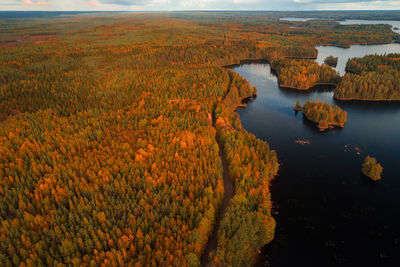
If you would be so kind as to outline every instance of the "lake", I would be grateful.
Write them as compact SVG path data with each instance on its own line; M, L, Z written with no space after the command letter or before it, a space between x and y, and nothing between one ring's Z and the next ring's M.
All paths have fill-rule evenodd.
M400 21L393 21L389 20L385 21L377 20L346 20L344 21L340 21L340 24L344 25L357 24L388 24L392 26L392 30L395 32L400 33ZM399 28L396 30L394 30L394 28Z
M388 24L392 26L392 30L395 32L400 33L400 21L384 20L385 21L379 20L346 20L342 21L338 22L343 25L360 24ZM282 21L295 21L302 22L314 20L329 20L331 19L315 18L300 18L288 17L284 17L279 19ZM397 30L393 29L397 27Z
M317 46L318 54L316 61L320 64L324 63L325 58L331 55L338 56L338 63L335 69L341 74L339 75L345 75L345 69L348 59L355 57L362 57L369 54L376 54L381 55L391 53L400 53L400 44L396 43L391 44L377 45L352 45L350 48L346 49L330 46Z
M249 102L247 107L238 110L244 128L270 144L277 152L281 167L278 175L272 182L271 191L274 204L274 217L277 221L277 225L275 239L263 249L258 266L383 266L400 266L400 193L400 103L338 102L333 99L333 89L328 87L320 87L307 92L278 88L276 75L272 75L269 64L250 64L232 68L258 89L258 97L253 101ZM326 132L321 132L300 113L295 113L292 109L298 98L302 104L307 100L319 99L339 106L348 112L348 121L343 129L332 129ZM366 155L375 156L384 167L383 178L380 182L372 182L361 174L361 165ZM341 48L330 54L340 57L347 55L346 49ZM311 141L310 145L302 145L294 142L299 139ZM375 54L373 45L370 52Z

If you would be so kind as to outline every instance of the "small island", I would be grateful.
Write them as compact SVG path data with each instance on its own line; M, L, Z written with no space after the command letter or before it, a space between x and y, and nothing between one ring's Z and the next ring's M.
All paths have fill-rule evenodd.
M332 67L336 67L338 62L338 57L329 56L325 59L324 63Z
M367 156L364 161L363 165L362 166L362 173L366 176L370 178L375 181L380 180L383 169L383 167L379 164L375 158L368 156Z
M399 30L399 28L398 27L394 27L393 30Z
M347 120L347 113L338 107L324 102L320 102L317 98L317 101L306 101L303 107L299 110L300 105L298 102L293 109L302 111L303 115L309 120L317 124L317 126L321 131L325 131L329 128L338 127L343 127Z

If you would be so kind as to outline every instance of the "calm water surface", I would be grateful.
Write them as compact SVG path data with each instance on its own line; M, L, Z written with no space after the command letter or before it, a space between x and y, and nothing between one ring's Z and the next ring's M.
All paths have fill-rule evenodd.
M264 266L400 266L400 103L335 102L331 88L323 87L309 92L281 89L277 86L277 80L267 64L249 64L233 69L258 88L258 97L243 109L238 110L244 128L269 143L271 147L277 151L281 166L279 174L272 183L271 189L277 226L275 240L263 249L262 256L257 265ZM318 99L341 106L348 114L348 121L345 128L320 132L299 113L292 110L297 98L302 102ZM377 158L384 167L383 180L376 183L371 181L360 173L362 161L367 154ZM312 141L310 145L301 145L294 142L299 139Z
M381 55L391 53L400 53L400 43L391 43L393 44L375 45L352 45L350 48L346 49L330 46L320 46L316 47L318 51L318 56L316 61L320 64L324 63L325 57L332 55L338 57L338 63L335 69L341 74L339 75L345 75L345 69L348 59L355 57L362 57L369 54L376 54Z

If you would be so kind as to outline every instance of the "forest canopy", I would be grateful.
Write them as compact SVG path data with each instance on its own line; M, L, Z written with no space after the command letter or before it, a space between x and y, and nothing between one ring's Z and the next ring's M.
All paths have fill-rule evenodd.
M383 169L383 167L378 163L376 159L368 155L364 160L362 167L362 173L371 179L375 181L380 180Z
M348 61L346 67L347 72L335 90L334 97L341 100L350 100L354 99L359 100L400 100L400 54L389 54L387 55L369 55L362 58L354 58Z
M224 153L236 191L218 230L218 247L212 253L212 262L218 265L230 265L236 262L242 266L250 266L256 251L273 239L275 222L271 215L269 183L279 169L276 153L267 144L244 130L234 109L245 98L253 95L255 90L247 81L221 66L238 63L242 59L291 60L295 58L315 58L315 46L325 44L390 43L398 38L386 26L370 25L366 27L340 26L333 22L283 23L267 13L240 13L177 12L173 13L113 13L0 20L0 266L68 266L73 265L198 266L202 255L215 224L215 216L224 195L220 149ZM304 69L308 72L300 86L309 86L316 82L337 80L336 74L326 66L318 67L300 60L289 73L297 75Z
M347 120L347 112L344 111L337 106L332 105L322 101L321 102L317 99L316 101L306 101L302 108L300 109L306 118L313 122L315 122L320 130L323 131L329 128L337 126L339 127L343 127ZM298 102L294 108L295 110L299 109Z
M319 65L316 61L303 60L277 59L273 61L272 66L276 71L278 78L279 86L282 87L291 88L301 90L307 90L317 85L336 85L340 80L340 76L334 69L329 66L325 64Z

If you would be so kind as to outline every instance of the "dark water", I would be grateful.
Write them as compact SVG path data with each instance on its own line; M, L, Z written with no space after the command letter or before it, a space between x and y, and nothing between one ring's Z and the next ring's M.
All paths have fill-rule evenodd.
M258 97L243 109L238 110L245 129L266 141L277 151L281 166L279 174L272 183L271 189L277 226L275 240L263 249L262 256L257 265L265 266L400 266L400 103L335 102L331 88L323 87L306 93L293 90L279 89L275 75L271 74L269 64L249 64L233 69L258 88ZM348 121L344 129L334 129L327 132L320 132L300 114L295 114L292 108L298 98L302 104L306 99L318 99L338 105L348 112ZM384 168L383 179L378 182L372 182L360 173L362 161L366 155L375 156ZM311 144L303 146L294 142L298 139L310 140Z

